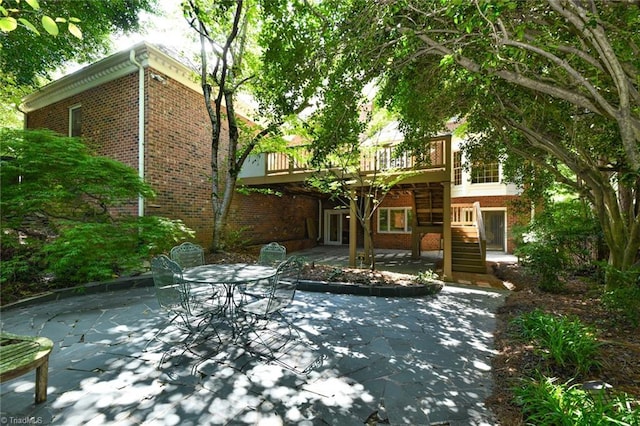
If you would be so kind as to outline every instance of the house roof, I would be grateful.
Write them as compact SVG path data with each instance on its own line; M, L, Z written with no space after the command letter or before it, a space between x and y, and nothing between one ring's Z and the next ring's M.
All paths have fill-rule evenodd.
M159 47L143 41L126 50L120 51L46 85L25 97L22 104L22 110L27 113L44 107L89 89L137 71L138 67L133 60L146 68L150 67L164 74L198 92L202 90L195 71L166 53Z

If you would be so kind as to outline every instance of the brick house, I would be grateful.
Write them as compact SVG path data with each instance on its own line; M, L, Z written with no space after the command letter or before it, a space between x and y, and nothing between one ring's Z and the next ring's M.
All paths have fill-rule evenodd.
M127 213L141 215L158 215L181 220L196 232L196 241L208 247L212 240L212 210L210 198L210 123L205 110L201 88L193 71L156 46L143 42L90 65L49 84L26 97L23 102L26 128L47 128L62 134L81 136L91 142L98 154L113 158L138 170L140 176L152 186L158 196L154 200L133 202ZM379 248L411 249L416 255L420 250L443 248L445 255L445 274L451 271L452 234L451 224L477 226L477 217L472 202L480 201L481 211L489 216L489 230L493 240L486 243L488 248L511 252L514 246L508 237L511 226L516 220L507 202L518 195L514 188L501 184L499 165L469 179L459 165L458 140L449 133L430 140L431 164L420 172L401 182L385 198L374 218L374 245ZM309 174L281 152L250 157L241 174L241 184L251 187L276 188L281 195L234 194L228 224L246 244L258 245L278 240L293 251L319 244L349 244L354 263L356 246L361 242L361 231L347 209L339 210L326 196L309 190L304 183ZM391 148L386 147L376 154L378 163L392 164ZM412 167L412 158L406 157L403 168Z

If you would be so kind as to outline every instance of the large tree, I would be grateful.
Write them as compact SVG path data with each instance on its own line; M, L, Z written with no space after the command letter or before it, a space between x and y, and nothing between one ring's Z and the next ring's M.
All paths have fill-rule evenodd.
M193 29L198 33L200 41L200 76L204 97L204 105L211 121L211 198L213 209L213 239L212 249L216 251L223 248L228 214L232 199L237 187L238 176L246 159L252 154L271 149L283 149L285 142L280 136L282 126L290 115L294 115L306 106L305 102L285 112L274 109L270 91L264 89L266 82L274 82L263 75L262 68L270 60L262 54L259 43L271 44L281 36L264 19L268 19L265 10L285 10L279 2L242 0L215 1L207 0L189 0L182 3L185 16ZM257 124L248 121L236 111L241 95L254 94L261 106L254 112Z
M452 115L467 115L470 129L481 135L471 144L475 155L482 151L519 166L512 175L522 182L532 176L541 178L526 183L539 185L554 179L569 185L590 201L601 223L610 253L609 263L615 268L626 270L636 263L640 242L640 95L638 90L640 70L640 11L637 1L613 1L607 2L560 0L536 1L508 0L495 1L353 0L349 2L321 2L322 6L306 5L322 16L333 31L325 42L326 33L316 32L317 46L328 46L333 49L326 54L327 74L316 92L323 106L318 111L318 117L347 117L357 121L357 112L346 106L342 99L359 96L358 89L372 82L380 87L380 99L388 107L400 113L407 144L420 143ZM294 66L282 76L299 82ZM330 82L345 82L338 97ZM343 140L354 141L348 134Z

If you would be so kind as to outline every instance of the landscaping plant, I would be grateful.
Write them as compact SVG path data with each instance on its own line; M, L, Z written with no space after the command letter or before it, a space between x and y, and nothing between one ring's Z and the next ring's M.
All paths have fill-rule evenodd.
M631 426L640 424L640 408L632 406L633 400L626 395L606 395L605 391L593 393L584 389L580 384L557 383L555 378L542 376L525 382L522 386L515 389L517 403L523 407L523 412L526 418L527 424L564 426L585 425L593 426L608 425L624 425Z
M542 290L554 292L563 289L563 278L569 274L591 268L601 232L588 206L578 199L570 199L562 201L549 202L522 233L515 253L520 257L523 265L529 271L539 276L539 286Z
M606 273L610 278L612 284L603 294L602 301L609 311L623 320L629 321L633 325L637 327L640 323L640 265L625 271L618 270L603 263L602 266Z
M150 198L155 194L139 177L136 170L114 160L95 155L87 144L80 139L65 137L49 131L21 131L4 129L0 131L0 186L1 216L3 237L0 243L3 264L0 278L4 288L7 284L43 282L44 276L65 286L105 279L140 270L143 260L156 253L164 251L193 233L180 222L158 217L137 217L132 214L138 197Z
M593 368L599 366L596 356L600 344L595 337L595 331L576 319L554 316L538 310L521 315L513 320L513 324L517 327L519 335L523 338L532 341L544 359L548 359L560 368L574 368L578 373L586 374Z

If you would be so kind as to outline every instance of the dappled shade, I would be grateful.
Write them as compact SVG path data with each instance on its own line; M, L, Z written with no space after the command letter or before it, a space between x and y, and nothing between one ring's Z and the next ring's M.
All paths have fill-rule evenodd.
M274 339L252 340L251 336L243 336L234 343L224 344L215 339L200 343L184 353L171 351L171 330L163 331L163 339L146 346L163 324L164 317L150 287L107 294L87 295L3 313L3 328L21 333L40 334L52 338L56 345L50 364L49 401L36 409L32 404L33 380L27 377L2 384L3 407L11 407L11 416L40 416L44 423L82 424L90 421L136 423L160 421L164 424L183 424L186 420L194 424L253 424L270 418L277 424L360 424L376 410L394 424L426 424L430 422L456 420L469 424L493 423L483 401L491 392L490 358L492 354L493 311L502 303L503 294L448 287L436 297L391 299L298 292L294 303L284 312L291 325L275 322L269 329ZM263 344L271 345L275 360L267 362L259 354Z

